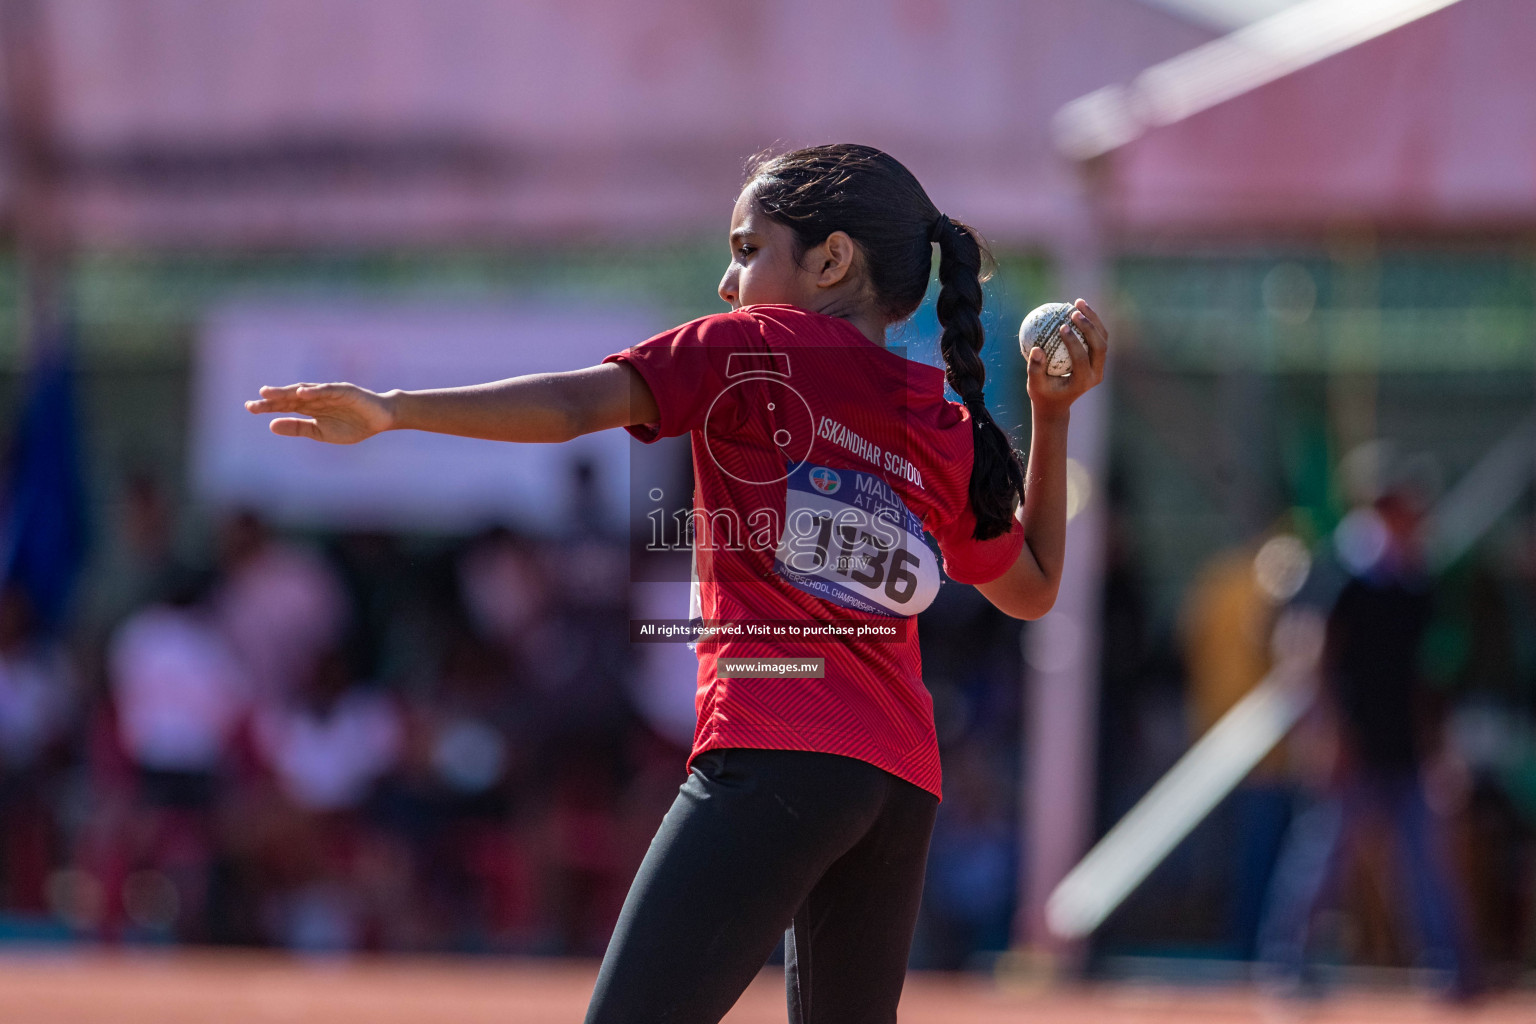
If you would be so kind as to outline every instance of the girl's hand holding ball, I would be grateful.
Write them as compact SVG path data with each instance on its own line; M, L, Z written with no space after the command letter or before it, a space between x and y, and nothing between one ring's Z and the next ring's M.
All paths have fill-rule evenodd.
M1102 380L1109 334L1098 314L1081 298L1073 303L1051 303L1040 306L1026 317L1020 330L1020 346L1028 364L1028 394L1033 406L1040 412L1066 411L1073 401Z

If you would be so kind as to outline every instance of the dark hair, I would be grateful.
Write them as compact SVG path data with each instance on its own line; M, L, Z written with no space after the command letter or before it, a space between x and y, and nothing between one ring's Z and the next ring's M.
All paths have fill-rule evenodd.
M1024 489L1024 473L1016 451L984 406L985 367L979 355L985 338L981 320L983 268L991 258L975 229L941 215L915 177L893 157L872 147L838 143L753 159L747 182L758 208L769 218L793 229L799 256L838 230L847 233L862 251L878 310L891 323L908 317L920 306L929 282L934 242L939 248L937 314L942 330L940 345L948 382L972 413L974 459L969 488L970 504L976 518L975 539L986 539L1007 533Z

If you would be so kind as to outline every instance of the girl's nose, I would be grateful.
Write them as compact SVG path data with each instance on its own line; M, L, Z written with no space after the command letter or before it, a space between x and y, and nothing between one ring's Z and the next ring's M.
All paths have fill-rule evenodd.
M722 300L733 307L736 305L737 289L737 277L733 269L725 273L718 287L718 293Z

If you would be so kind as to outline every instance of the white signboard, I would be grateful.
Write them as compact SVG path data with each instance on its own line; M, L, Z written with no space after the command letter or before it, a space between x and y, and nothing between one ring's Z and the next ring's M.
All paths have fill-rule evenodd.
M340 446L274 435L266 427L271 415L251 415L241 404L265 384L347 381L376 390L433 388L486 382L529 373L583 368L666 327L653 313L638 309L574 309L482 303L270 300L233 303L210 314L199 337L195 383L193 446L195 485L200 495L220 505L247 505L282 523L350 528L458 530L501 522L538 532L561 532L577 521L575 467L584 460L594 467L595 502L601 521L620 529L627 520L630 438L617 428L559 444L512 444L412 431L387 432L356 445Z

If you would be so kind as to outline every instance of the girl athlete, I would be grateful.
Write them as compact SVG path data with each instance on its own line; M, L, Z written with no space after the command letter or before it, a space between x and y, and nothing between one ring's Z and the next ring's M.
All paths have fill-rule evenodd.
M687 776L637 872L598 974L586 1022L718 1022L784 936L789 1017L796 1024L895 1021L941 786L931 699L922 683L913 615L934 598L940 576L923 531L933 534L948 577L972 585L1009 616L1035 619L1052 607L1064 555L1066 434L1070 404L1102 379L1108 332L1082 299L1071 316L1086 342L1061 328L1074 367L1069 377L1048 377L1039 347L1027 355L1032 431L1027 474L983 400L982 247L974 230L941 214L912 175L891 156L869 147L833 144L758 161L735 204L729 234L731 260L717 290L732 311L701 318L610 356L597 366L460 388L376 393L344 382L262 388L251 412L298 413L271 421L273 433L350 444L387 429L416 429L506 441L553 442L622 425L643 442L690 432L695 476L694 543L700 616L713 631L698 643L698 721ZM940 252L938 310L944 370L909 361L884 347L886 328L914 313L927 289L934 243ZM945 399L946 380L962 402Z

